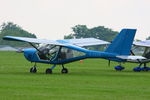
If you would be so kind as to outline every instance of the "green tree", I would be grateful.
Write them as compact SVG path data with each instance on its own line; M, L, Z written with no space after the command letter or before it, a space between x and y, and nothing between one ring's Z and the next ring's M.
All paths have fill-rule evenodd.
M74 38L73 34L68 34L70 35L66 35L65 34L64 39L70 39Z
M114 38L118 33L118 32L110 30L112 29L106 28L104 26L100 26L96 27L90 29L89 27L88 29L86 25L77 25L74 27L72 27L73 33L69 34L70 35L66 35L65 34L64 39L79 38L90 38L91 37L107 41L112 41Z
M107 41L111 42L118 33L118 32L110 30L112 29L106 28L104 26L100 26L91 28L87 28L87 26L85 25L77 25L73 27L72 26L73 33L69 34L70 35L66 35L65 34L64 39L79 38L91 38L91 37ZM88 47L88 48L96 50L104 50L104 46L91 46L93 47Z
M150 35L147 39L146 37L146 40L150 40Z
M36 38L36 36L35 35L24 30L19 26L11 22L6 22L8 23L3 23L0 27L1 31L0 29L0 45L4 45L17 46L30 46L26 43L19 42L13 41L7 41L2 39L2 37L7 36L12 36L27 37Z

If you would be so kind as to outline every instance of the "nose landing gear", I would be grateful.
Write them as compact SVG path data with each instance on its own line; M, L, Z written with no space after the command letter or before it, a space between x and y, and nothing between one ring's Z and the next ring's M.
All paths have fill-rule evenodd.
M31 74L32 73L36 73L37 71L36 66L36 62L35 65L31 68L30 69Z

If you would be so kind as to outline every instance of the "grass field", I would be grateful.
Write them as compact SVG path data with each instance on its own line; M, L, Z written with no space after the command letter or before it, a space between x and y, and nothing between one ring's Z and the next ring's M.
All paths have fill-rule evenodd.
M52 75L45 75L45 69L53 65L38 64L38 72L35 74L29 73L29 70L33 65L24 58L21 54L13 52L0 52L0 100L150 100L150 72L132 72L132 68L138 66L135 64L123 64L127 67L124 71L120 72L116 72L112 67L118 64L113 62L109 68L108 66L108 61L97 59L92 59L86 60L85 59L83 63L79 63L79 61L65 65L69 70L69 74L60 74L61 66L56 67L53 71Z

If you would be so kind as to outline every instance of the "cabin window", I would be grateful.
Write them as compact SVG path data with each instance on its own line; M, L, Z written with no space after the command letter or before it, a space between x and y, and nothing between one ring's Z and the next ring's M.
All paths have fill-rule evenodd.
M40 45L38 49L39 49L38 56L39 54L40 59L45 60L52 60L56 59L57 55L59 51L60 46L52 45L46 44L42 44L44 45Z
M80 56L84 56L85 54L85 53L71 49L64 47L62 47L60 51L59 56L58 58L62 60L64 59L68 59Z
M43 60L51 60L52 61L57 60L61 60L68 59L76 57L85 55L85 53L75 50L64 47L53 45L42 45L37 48L41 51L39 53L38 51L39 58Z
M146 48L144 54L142 55L148 59L150 59L150 48Z

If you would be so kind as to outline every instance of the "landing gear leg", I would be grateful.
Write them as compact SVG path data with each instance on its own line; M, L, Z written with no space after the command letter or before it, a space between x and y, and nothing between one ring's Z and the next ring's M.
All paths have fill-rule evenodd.
M144 67L141 68L142 71L149 71L150 69L150 68L146 66L146 63L144 63Z
M31 68L30 69L31 74L32 73L36 73L37 71L36 66L36 62L35 65Z
M47 68L45 72L47 74L52 74L52 69L53 69L57 66L55 65L50 68Z
M62 66L61 74L62 73L63 74L67 74L68 73L68 69L64 67L63 63Z

